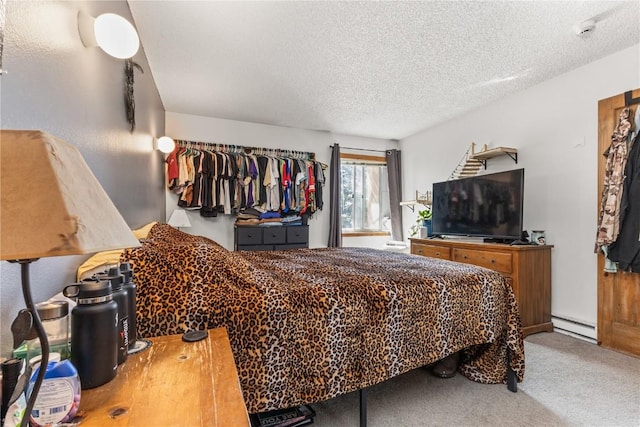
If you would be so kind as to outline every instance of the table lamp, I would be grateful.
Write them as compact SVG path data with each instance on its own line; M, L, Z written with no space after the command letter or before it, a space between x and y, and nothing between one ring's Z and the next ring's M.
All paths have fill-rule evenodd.
M32 299L28 265L40 258L58 256L86 254L113 249L140 246L139 242L91 171L76 147L41 131L1 130L0 135L0 259L18 263L21 267L22 288L26 309L30 313L42 350L41 366L46 367L49 359L49 347L46 334ZM28 399L21 426L27 425L45 374L46 369L40 369Z
M185 210L181 209L177 209L172 212L167 224L178 229L178 230L182 227L191 227L191 224Z

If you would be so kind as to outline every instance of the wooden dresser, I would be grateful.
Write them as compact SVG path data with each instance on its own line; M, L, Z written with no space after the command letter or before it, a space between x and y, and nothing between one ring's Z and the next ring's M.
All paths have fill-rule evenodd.
M82 418L80 426L192 426L249 427L249 420L239 383L235 364L225 328L210 329L208 338L193 343L183 342L180 335L151 338L153 346L139 353L131 355L118 369L116 377L106 384L96 388L82 391L78 416Z
M543 331L550 332L554 330L551 321L551 253L552 245L516 245L512 246L504 244L469 242L458 240L422 239L411 238L411 253L424 256L438 258L476 265L492 269L501 273L507 278L512 287L516 297L521 318L524 336Z

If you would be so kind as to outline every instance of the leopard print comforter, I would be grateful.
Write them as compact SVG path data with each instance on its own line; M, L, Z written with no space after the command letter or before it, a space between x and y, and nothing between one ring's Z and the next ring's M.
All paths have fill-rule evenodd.
M209 239L186 234L163 224L156 224L139 248L125 250L121 259L134 265L137 288L137 332L144 337L182 333L188 330L226 327L228 333L248 411L252 413L316 402L367 387L462 350L460 372L472 380L484 383L506 383L506 351L511 353L511 364L520 382L524 374L524 348L517 305L511 289L503 276L491 270L448 261L363 248L333 248L264 252L231 252Z

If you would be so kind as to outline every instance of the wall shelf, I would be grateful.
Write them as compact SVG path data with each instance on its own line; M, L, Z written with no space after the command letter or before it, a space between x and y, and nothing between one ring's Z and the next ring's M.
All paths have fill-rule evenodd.
M428 191L422 194L416 191L416 198L413 200L400 202L400 206L406 206L410 208L412 212L415 211L415 205L421 205L425 207L430 207L432 203L431 197L431 193L432 192Z
M517 165L518 161L518 150L514 148L502 147L497 147L495 148L478 152L471 155L470 158L480 161L483 164L485 171L487 167L487 160L496 157L506 155L510 157Z

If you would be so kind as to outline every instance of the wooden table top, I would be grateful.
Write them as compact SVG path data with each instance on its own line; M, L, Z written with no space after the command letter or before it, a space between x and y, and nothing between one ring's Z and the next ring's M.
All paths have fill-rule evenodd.
M78 415L82 417L81 426L239 426L249 426L249 421L238 379L237 371L225 328L210 329L208 338L194 343L183 342L180 335L151 338L153 345L144 351L129 356L126 362L119 366L116 377L105 385L81 392L80 410Z

